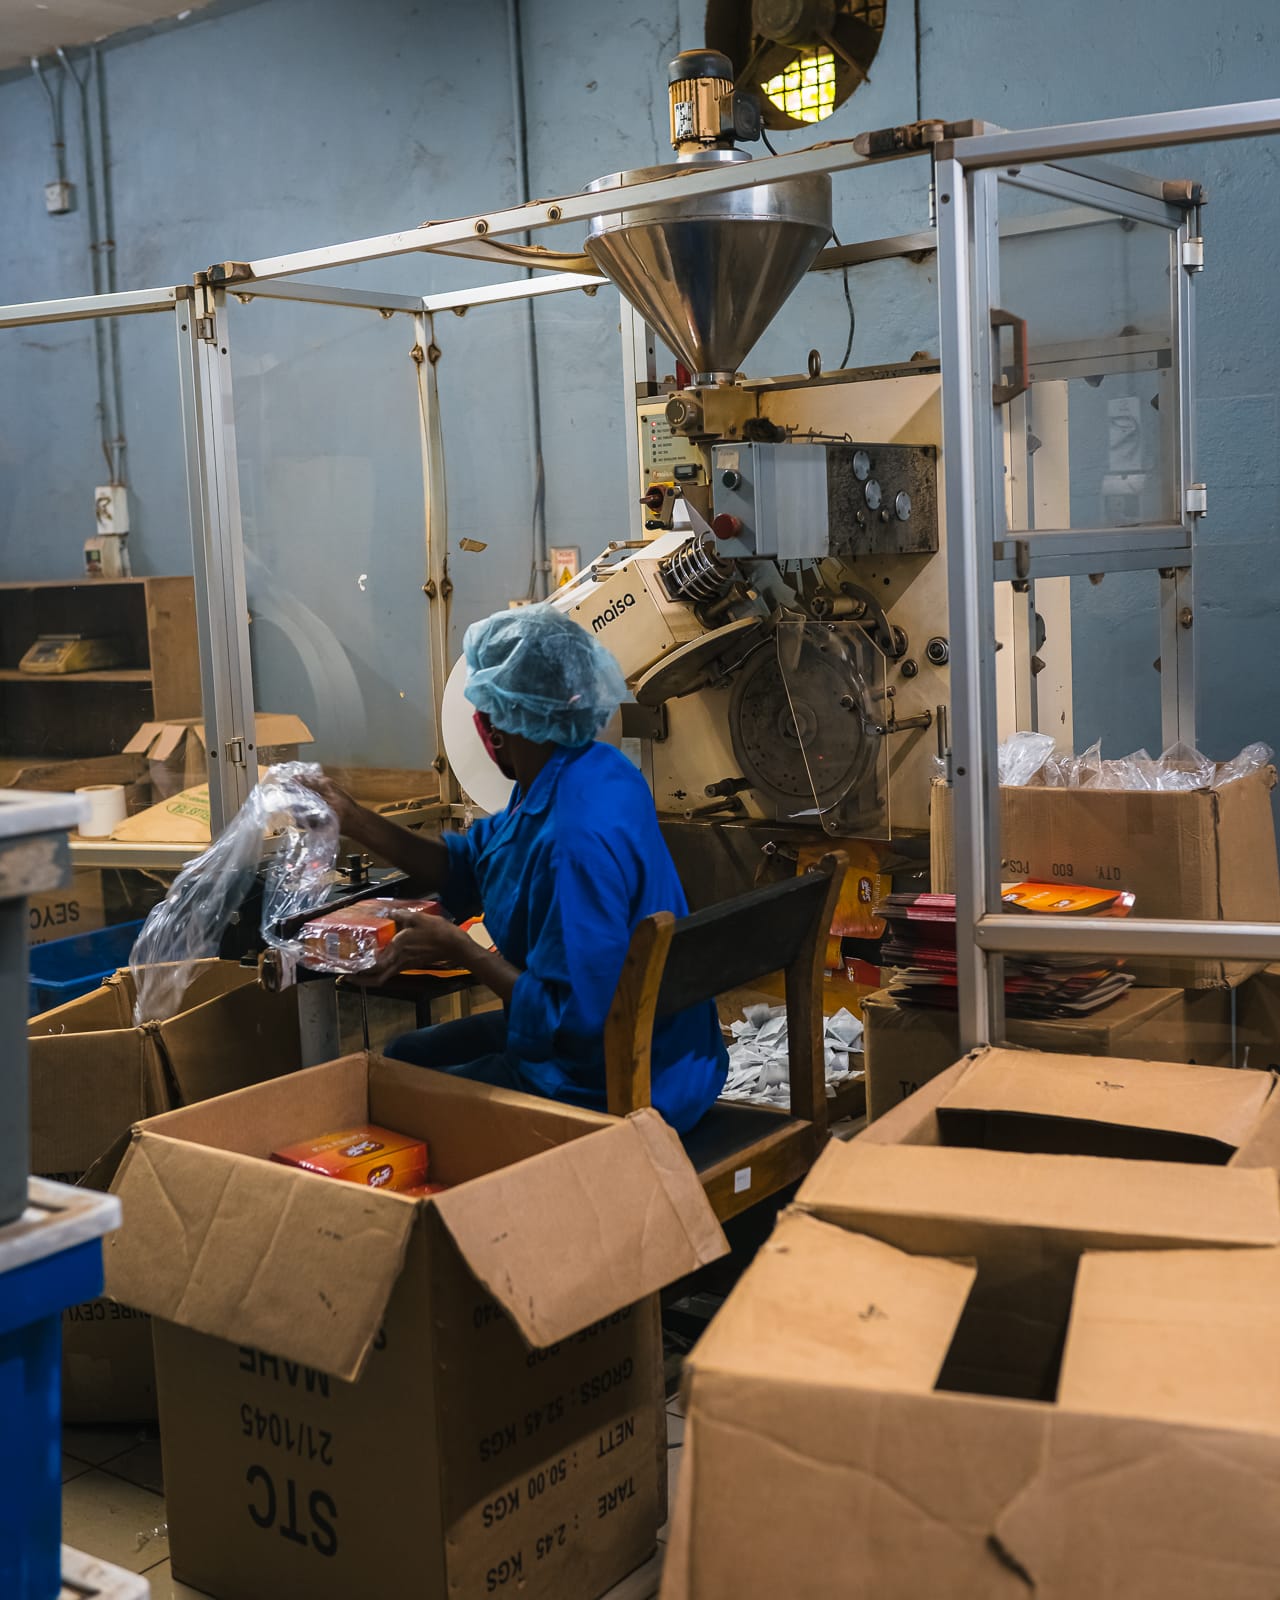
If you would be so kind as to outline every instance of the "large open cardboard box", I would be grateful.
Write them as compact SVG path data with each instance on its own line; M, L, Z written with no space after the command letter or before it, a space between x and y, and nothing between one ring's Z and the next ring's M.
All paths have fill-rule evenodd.
M1052 1019L1009 1018L1005 1026L1009 1043L1018 1047L1051 1052L1232 1066L1231 996L1228 992L1134 988L1088 1017ZM863 1001L865 1069L869 1118L878 1118L954 1063L960 1053L958 1022L955 1012L900 1005L888 990L882 990Z
M115 1179L126 1219L105 1257L108 1292L153 1314L174 1576L222 1600L346 1600L375 1592L432 1599L490 1593L591 1600L648 1557L665 1513L665 1427L657 1289L725 1253L725 1240L676 1135L650 1110L621 1120L360 1054L142 1123ZM270 1163L270 1151L307 1136L369 1121L428 1140L433 1178L453 1187L420 1201Z
M664 1600L942 1600L1081 1600L1092 1595L1141 1600L1259 1600L1280 1592L1280 1519L1276 1518L1280 1401L1274 1353L1280 1333L1280 1212L1274 1173L980 1151L869 1147L831 1146L687 1363L685 1450L661 1593ZM1023 1397L1046 1349L1054 1354L1040 1398ZM1064 1287L1046 1322L1045 1272L1056 1265Z
M325 770L330 777L362 804L382 814L419 819L422 810L438 806L439 775L414 769L348 768L328 766ZM119 825L111 837L121 842L170 842L208 845L211 839L211 803L207 781L177 791Z
M1270 1072L1112 1058L1101 1058L987 1047L959 1061L873 1123L859 1137L859 1143L945 1146L1249 1167L1280 1168L1280 1081Z
M124 755L145 758L155 798L158 802L208 780L208 765L205 725L202 718L144 722L124 747ZM314 743L314 735L297 715L259 712L255 717L256 756L261 767L299 759L300 747Z
M1133 914L1146 918L1280 922L1280 870L1271 800L1277 772L1269 765L1219 789L1184 792L1137 792L1009 786L1000 790L1000 850L1003 877L1123 888L1137 896ZM1167 987L1234 987L1259 970L1262 963L1136 959L1127 964L1141 983ZM937 893L954 890L954 829L951 788L939 780L931 794L931 879Z
M95 1186L111 1175L102 1159L139 1119L295 1069L301 1064L296 995L270 995L258 985L254 971L221 961L203 969L188 989L178 1012L166 1021L138 1028L132 1021L135 990L129 972L119 972L97 990L28 1021L31 1098L31 1161L37 1175L77 1184L98 1165L104 1176L88 1178ZM63 1407L66 1420L79 1423L144 1420L155 1417L154 1368L146 1319L136 1310L101 1299L68 1308L63 1317Z

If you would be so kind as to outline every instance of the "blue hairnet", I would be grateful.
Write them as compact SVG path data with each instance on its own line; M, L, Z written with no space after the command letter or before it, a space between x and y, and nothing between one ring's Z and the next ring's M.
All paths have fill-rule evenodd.
M579 747L588 744L609 720L629 691L615 657L563 612L543 603L497 613L468 627L463 645L468 671L464 695L479 710L487 714L496 728L537 742Z

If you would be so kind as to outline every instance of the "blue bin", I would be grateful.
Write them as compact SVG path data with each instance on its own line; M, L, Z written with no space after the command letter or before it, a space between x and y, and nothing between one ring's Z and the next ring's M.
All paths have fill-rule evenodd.
M29 1017L37 1015L92 991L120 967L127 965L130 953L143 924L140 919L32 947L29 952Z
M7 1600L56 1600L61 1591L61 1321L64 1308L99 1295L103 1282L101 1235L119 1225L120 1207L115 1197L32 1179L30 1208L21 1218L0 1230L0 1415L4 1420L4 1438L0 1456L0 1594Z

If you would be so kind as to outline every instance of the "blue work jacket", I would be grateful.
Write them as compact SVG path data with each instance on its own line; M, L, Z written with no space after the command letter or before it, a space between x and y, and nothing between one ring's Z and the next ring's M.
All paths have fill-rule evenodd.
M688 906L659 826L649 787L633 764L614 747L599 742L556 752L523 796L516 790L503 813L479 820L465 833L445 835L451 869L442 891L445 904L459 918L480 913L500 953L522 971L508 1006L508 1052L531 1092L601 1110L607 1106L603 1030L633 930L643 918L662 909L683 916ZM706 1002L655 1024L652 1051L652 1103L678 1132L689 1129L714 1102L725 1080L728 1062L714 1002Z

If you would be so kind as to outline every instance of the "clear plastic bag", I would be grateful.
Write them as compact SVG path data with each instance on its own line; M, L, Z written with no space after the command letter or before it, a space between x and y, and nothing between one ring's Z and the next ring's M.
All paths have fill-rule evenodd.
M1212 782L1212 787L1218 788L1244 777L1272 763L1275 755L1272 747L1263 742L1255 742L1247 746L1234 758L1219 768Z
M279 832L278 845L266 868L260 928L267 943L296 957L301 952L301 941L280 938L275 925L320 908L332 878L338 852L340 831L336 814L302 779L322 777L322 768L311 763L291 762L268 768L236 817L205 852L182 869L165 898L149 914L131 952L130 967L136 988L135 1021L164 1020L175 1013L199 963L216 957L225 929L254 883L267 837Z
M1157 765L1157 788L1168 791L1192 791L1212 787L1218 772L1218 765L1190 745L1179 742L1169 747L1162 755Z
M999 785L1007 787L1022 787L1030 783L1042 770L1053 754L1055 743L1053 736L1036 732L1016 732L1002 742L998 751Z
M1095 743L1081 755L1049 760L1043 768L1044 783L1053 787L1138 791L1183 792L1222 787L1271 763L1274 754L1270 746L1260 742L1249 745L1231 761L1219 765L1193 747L1180 742L1170 747L1156 760L1144 748L1118 759L1103 759L1100 743Z

